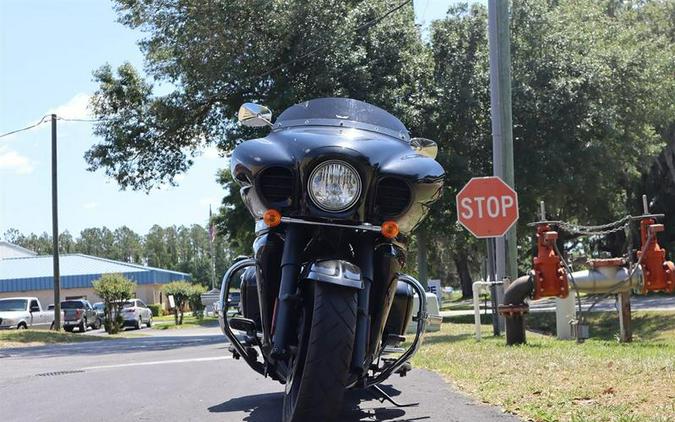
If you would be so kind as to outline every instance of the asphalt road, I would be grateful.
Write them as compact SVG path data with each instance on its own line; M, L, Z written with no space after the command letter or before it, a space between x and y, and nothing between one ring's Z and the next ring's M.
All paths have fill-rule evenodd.
M283 386L256 374L242 362L231 359L219 330L212 328L178 330L142 330L148 337L0 350L0 418L3 422L26 421L98 420L105 421L278 421L283 399ZM438 375L415 368L408 376L391 378L382 387L400 403L420 402L418 407L397 408L388 403L380 403L361 391L348 392L340 421L517 421L515 417L501 413L498 409L477 403L448 386Z

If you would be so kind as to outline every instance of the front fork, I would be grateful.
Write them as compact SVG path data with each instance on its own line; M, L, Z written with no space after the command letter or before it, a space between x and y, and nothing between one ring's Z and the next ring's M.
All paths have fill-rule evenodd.
M276 306L276 312L273 318L273 333L271 357L277 359L284 359L287 355L288 341L292 326L292 318L295 306L298 300L298 283L301 266L300 258L304 243L304 232L301 226L296 224L289 224L286 229L286 237L284 243L281 265L281 276L278 296Z
M351 367L353 371L360 375L364 374L368 366L366 359L369 346L369 329L371 324L370 309L370 293L373 280L374 239L372 233L365 233L358 248L359 258L359 265L361 272L361 276L363 283L363 288L358 292L357 301L357 322Z

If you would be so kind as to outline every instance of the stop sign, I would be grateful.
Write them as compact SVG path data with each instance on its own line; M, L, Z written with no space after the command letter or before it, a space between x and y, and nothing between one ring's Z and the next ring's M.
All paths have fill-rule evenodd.
M456 201L458 221L475 236L479 238L499 237L504 235L518 219L518 208L517 193L499 177L477 177L470 180L456 196Z

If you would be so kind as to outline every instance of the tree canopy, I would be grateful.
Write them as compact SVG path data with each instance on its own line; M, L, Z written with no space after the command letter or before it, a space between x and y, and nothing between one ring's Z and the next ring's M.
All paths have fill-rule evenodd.
M205 145L216 144L225 154L241 139L262 134L235 124L236 109L245 101L258 101L278 112L295 103L312 98L328 96L350 97L375 104L398 116L415 135L438 140L440 151L438 159L447 171L447 188L423 227L430 243L432 272L449 278L456 269L464 280L477 270L483 247L456 224L454 195L471 176L492 174L486 7L477 4L451 7L444 19L433 22L426 38L416 26L411 2L318 0L310 3L294 0L205 2L197 0L116 0L119 21L146 34L140 46L145 56L146 79L128 63L115 70L106 65L94 73L100 87L91 100L96 117L105 119L94 127L101 140L89 150L86 157L92 169L103 169L124 188L149 189L163 183L172 183L175 175L186 170ZM513 121L516 188L520 199L520 252L524 259L532 232L523 225L534 219L538 202L545 199L549 216L584 223L604 223L637 209L654 158L673 141L675 79L672 72L675 54L675 4L665 1L513 0L511 8ZM234 250L246 253L252 234L232 180L225 174L218 176L226 191L217 225Z
M162 227L155 225L143 236L124 226L112 230L106 227L87 228L81 231L78 237L74 237L67 231L60 234L59 239L60 253L81 253L126 262L173 270L191 274L193 282L208 285L211 279L211 251L207 229L203 226L196 224L189 226L174 226ZM10 242L34 251L41 255L52 254L52 237L46 233L39 235L33 233L25 235L15 229L9 229L4 234L4 239ZM226 239L217 236L214 241L215 266L217 275L223 274L229 261L236 256L226 244Z

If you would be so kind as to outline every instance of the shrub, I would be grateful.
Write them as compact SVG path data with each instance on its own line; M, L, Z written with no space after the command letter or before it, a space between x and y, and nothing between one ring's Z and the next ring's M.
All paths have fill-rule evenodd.
M184 281L175 281L164 285L163 290L166 295L173 295L175 307L174 309L175 325L181 325L183 321L183 317L186 305L189 305L192 310L195 317L199 318L203 317L203 310L204 308L201 302L201 294L207 290L200 284L194 285Z
M149 304L148 307L151 310L153 318L154 317L159 317L161 313L162 307L162 305L158 304Z
M183 281L175 281L166 284L163 288L164 293L168 296L171 295L173 296L175 308L174 309L175 325L181 325L183 321L183 315L192 290L192 286L190 283Z
M201 294L205 293L206 291L205 287L200 284L196 284L192 286L189 298L189 304L193 314L193 316L199 319L202 319L204 314L204 306L201 300Z
M133 295L136 289L136 283L126 278L120 274L104 274L101 278L92 282L93 287L96 294L103 299L104 305L104 326L107 333L112 334L116 334L121 328L123 321L121 314L124 302L130 299Z

